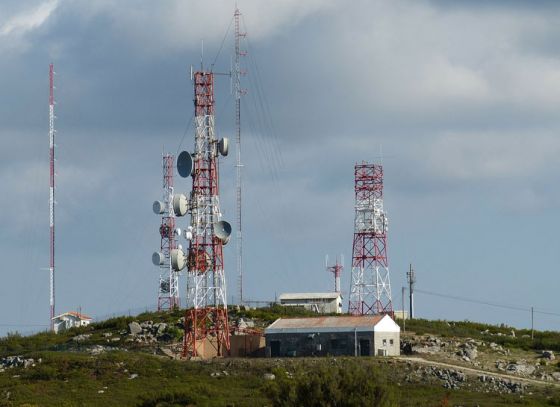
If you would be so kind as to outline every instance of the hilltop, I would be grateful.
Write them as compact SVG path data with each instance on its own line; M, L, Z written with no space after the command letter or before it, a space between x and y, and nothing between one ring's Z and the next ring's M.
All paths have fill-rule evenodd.
M403 355L399 358L291 358L277 359L255 358L228 358L205 361L183 361L174 359L180 349L183 311L175 311L114 318L59 334L43 333L25 337L11 334L0 340L0 406L32 405L137 406L181 406L192 405L241 406L264 405L324 405L329 400L338 405L411 406L461 405L465 406L560 405L560 365L553 352L560 351L560 332L535 332L534 339L530 338L530 331L469 322L433 321L422 320L406 321L407 332L402 334ZM230 311L231 324L248 321L258 330L281 316L306 316L308 312L294 308L273 307L265 309Z

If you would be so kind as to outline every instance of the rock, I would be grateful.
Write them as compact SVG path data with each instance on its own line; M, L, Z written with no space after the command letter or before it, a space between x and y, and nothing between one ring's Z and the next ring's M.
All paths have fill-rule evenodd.
M142 333L142 328L140 324L138 322L134 321L130 323L129 324L129 330L131 335L137 335Z
M511 364L510 364L506 366L506 371L508 372L526 376L530 375L534 373L536 369L535 366L517 362L519 363Z
M551 374L552 378L556 380L556 381L560 381L560 372L554 372L552 373Z
M134 373L129 376L129 380L130 380L134 379L138 377L138 374Z
M512 329L511 331L511 335L514 339L516 336L515 331Z
M82 335L78 335L72 338L73 341L77 342L81 342L85 341L91 337L91 334L80 334Z
M541 356L542 357L549 360L555 360L555 356L553 352L554 351L543 350Z
M112 333L110 332L105 332L107 333L103 333L103 336L106 338L108 338L112 336Z
M268 381L275 380L275 375L271 373L265 373L263 376L264 380L270 380Z

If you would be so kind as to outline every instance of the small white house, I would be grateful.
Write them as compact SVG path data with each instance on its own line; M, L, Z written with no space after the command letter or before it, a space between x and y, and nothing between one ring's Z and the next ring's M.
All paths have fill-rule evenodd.
M280 305L287 306L293 306L304 307L304 308L321 314L336 313L342 313L342 297L340 292L328 292L326 293L283 293L278 298Z
M64 331L73 327L78 327L90 325L92 318L88 316L81 313L70 311L72 312L67 312L54 317L53 322L54 332L56 333Z

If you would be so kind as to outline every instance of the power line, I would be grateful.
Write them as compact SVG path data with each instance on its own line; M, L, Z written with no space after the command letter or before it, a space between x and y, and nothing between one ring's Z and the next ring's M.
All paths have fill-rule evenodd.
M531 312L531 307L524 307L506 304L503 304L489 301L470 298L459 296L452 295L433 292L416 288L415 291L424 294L444 298L460 301L479 304L499 308L523 312ZM534 313L537 313L545 315L556 316L560 317L560 313L550 312L551 311L538 310L533 308Z

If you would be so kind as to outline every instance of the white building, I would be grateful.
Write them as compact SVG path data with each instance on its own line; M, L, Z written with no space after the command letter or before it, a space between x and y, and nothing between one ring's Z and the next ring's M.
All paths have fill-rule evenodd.
M325 293L283 293L278 298L279 303L284 306L292 306L305 307L303 308L322 314L335 313L342 314L342 297L341 293L335 292L329 292Z
M279 318L264 330L268 355L272 357L295 356L340 356L344 355L365 356L398 356L400 352L400 328L389 315L367 315L365 316L329 316L306 318Z
M90 325L92 318L86 315L79 313L70 311L59 315L53 318L53 322L54 332L56 333L64 331L73 327L78 327Z

